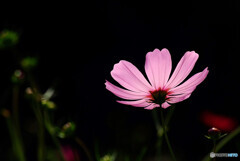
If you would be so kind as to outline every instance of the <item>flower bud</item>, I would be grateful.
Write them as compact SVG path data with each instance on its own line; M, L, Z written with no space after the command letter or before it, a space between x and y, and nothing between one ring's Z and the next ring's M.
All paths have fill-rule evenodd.
M210 138L210 139L214 140L218 140L221 136L221 131L218 129L214 127L208 130L208 135Z
M11 78L12 83L17 84L22 83L23 79L24 79L24 75L22 71L20 70L15 70L14 73Z
M25 91L27 95L32 95L33 93L33 91L31 87L27 87Z
M14 46L18 43L19 39L19 37L18 33L13 31L7 30L2 30L4 31L0 32L0 49L4 49L13 47Z
M58 137L63 138L65 138L71 136L74 132L76 128L76 126L74 122L69 122L65 124L64 124L61 130L58 131Z

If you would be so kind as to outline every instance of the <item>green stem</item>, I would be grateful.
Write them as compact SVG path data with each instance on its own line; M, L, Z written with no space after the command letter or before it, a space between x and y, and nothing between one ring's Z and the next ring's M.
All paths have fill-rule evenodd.
M44 123L42 110L41 110L39 102L35 99L37 98L33 98L32 101L32 108L36 117L38 125L38 130L37 134L38 142L37 153L38 157L38 161L44 161L45 157L45 142ZM34 95L38 95L36 94L34 93Z
M16 85L14 85L13 90L13 99L12 97L13 101L13 117L14 123L16 127L16 129L19 133L20 132L19 121L19 116L18 112L19 110L18 105L19 101L18 103L19 97L19 87Z
M19 122L19 106L18 108L19 100L19 87L16 85L14 85L13 90L12 106L13 110L13 119L9 118L8 125L9 127L12 126L11 128L12 128L11 132L13 133L12 136L13 145L15 148L15 152L20 161L24 161L26 160L25 158L23 144L21 134Z
M216 152L217 152L221 149L223 149L221 148L225 145L236 136L239 134L240 134L240 127L238 127L238 128L233 131L233 132L228 135L217 144L216 148Z
M176 158L173 151L169 140L168 137L166 129L166 126L163 113L163 109L161 109L161 115L162 127L163 125L165 139L168 146L168 148L172 157L174 161L176 161Z
M82 149L83 149L87 156L89 161L93 161L93 157L92 159L90 152L84 143L80 138L76 137L75 140Z
M62 153L60 144L58 140L55 135L54 128L51 122L48 112L45 110L44 111L44 120L45 126L53 141L58 150L59 153L62 161L65 161L64 157Z
M216 149L215 151L216 153L220 150L231 140L236 136L240 134L240 126L237 128L236 128L233 132L228 135L223 139L216 145ZM211 159L209 155L210 154L207 154L202 161L209 161Z
M13 150L17 158L18 159L20 160L18 161L26 161L24 153L22 146L22 143L17 134L16 129L13 123L12 118L6 118L7 124L11 139L13 148Z
M36 117L37 118L38 126L39 130L38 128L38 161L44 161L45 159L45 132L44 125L43 112L40 105L40 95L38 91L38 88L34 80L30 71L26 71L27 75L27 78L33 91L33 98L32 107Z
M45 150L45 144L44 142L45 138L44 133L44 129L43 118L41 108L40 110L38 106L37 109L38 110L39 110L38 114L37 112L39 120L38 121L39 128L38 135L38 161L44 161L45 152L44 148Z
M152 112L153 118L157 132L157 140L158 138L156 146L157 152L157 156L159 160L161 155L162 149L163 135L164 131L162 126L160 125L159 121L158 112L157 114L157 109L154 109Z
M216 140L213 140L213 152L216 153ZM215 158L214 156L213 161L216 161L216 157Z

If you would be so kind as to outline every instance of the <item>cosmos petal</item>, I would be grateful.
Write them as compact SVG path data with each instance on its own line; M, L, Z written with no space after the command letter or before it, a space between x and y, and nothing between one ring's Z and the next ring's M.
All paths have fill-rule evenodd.
M143 92L135 92L123 89L118 87L114 85L108 81L106 80L105 86L106 84L106 89L107 89L117 96L124 99L132 100L136 100L144 98L147 95Z
M190 51L186 52L179 62L177 66L172 75L167 83L165 88L168 89L174 88L175 87L183 81L189 74L192 70L199 56L198 54L193 51L189 52Z
M159 105L157 104L152 103L152 104L144 108L144 109L151 110L157 107L159 107Z
M111 72L112 77L120 84L127 89L138 92L145 92L147 93L148 91L153 89L153 88L144 77L140 71L132 64L130 62L123 60L122 59L119 63L115 64L113 69Z
M170 90L171 93L174 94L178 94L189 93L193 92L194 89L203 81L204 81L207 76L209 72L208 68L205 68L203 71L198 73L194 75L185 82L182 84Z
M180 102L185 100L191 96L191 94L186 94L188 95L184 95L172 97L167 100L167 102L172 104Z
M144 99L140 99L142 100L132 101L123 101L117 100L117 102L122 104L135 106L136 107L145 107L150 105L151 104Z
M170 106L172 106L167 102L163 102L165 103L162 103L161 107L165 109L169 107Z
M172 66L171 56L168 50L166 49L162 49L161 51L158 49L156 49L152 52L148 52L146 56L145 67L145 71L150 82L155 89L162 88L163 88L167 81L168 81Z

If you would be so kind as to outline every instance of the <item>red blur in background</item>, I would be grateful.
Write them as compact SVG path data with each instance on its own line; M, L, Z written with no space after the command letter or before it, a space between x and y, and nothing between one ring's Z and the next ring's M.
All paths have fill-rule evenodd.
M226 116L225 115L217 114L214 113L209 111L203 111L200 116L200 120L207 126L210 128L214 127L217 128L222 131L226 132L230 132L235 129L238 125L238 121L235 118Z

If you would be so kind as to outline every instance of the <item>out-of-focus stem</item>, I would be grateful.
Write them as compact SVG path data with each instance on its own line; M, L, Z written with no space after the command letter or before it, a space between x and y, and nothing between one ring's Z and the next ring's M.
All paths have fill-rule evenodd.
M176 161L176 158L173 151L169 140L168 137L166 130L166 127L163 113L163 109L161 109L161 115L162 127L163 125L165 139L167 143L168 147L169 150L173 160Z
M90 152L84 143L80 138L76 137L75 136L75 140L79 146L83 149L86 154L89 161L94 161L92 157L91 156Z
M6 120L9 131L12 143L13 149L14 152L17 158L18 159L20 160L18 161L26 161L22 145L18 135L17 134L16 129L13 122L11 118L6 118Z
M44 120L45 126L53 141L58 150L59 153L62 161L65 161L64 157L62 153L60 144L58 140L55 135L54 131L54 127L53 127L48 113L45 109L44 111Z
M162 150L163 134L164 132L162 126L160 124L158 114L156 110L158 109L154 109L152 112L153 116L153 118L157 132L157 140L158 138L156 146L157 152L157 156L159 160L161 155Z
M44 161L45 159L45 132L44 127L43 110L41 109L40 102L40 95L38 91L38 88L32 76L31 72L27 70L26 72L27 74L27 78L30 84L33 91L33 98L32 107L34 112L37 119L38 125L38 152L37 150L38 156L38 161Z
M216 153L216 140L213 140L213 152ZM214 156L213 161L216 161L216 157L215 158Z
M19 101L19 87L16 85L14 85L13 90L13 97L12 99L13 103L12 101L13 111L13 120L15 125L18 132L20 132L19 121L19 116L18 112L19 110L18 106L19 102L18 99Z
M36 113L38 120L39 131L38 132L38 161L44 161L45 155L45 141L44 128L43 117L42 112L38 104L40 103L36 102L36 107L32 107L35 108L36 108L37 113Z
M26 160L25 157L23 144L21 134L19 120L19 106L18 108L19 100L19 87L18 85L14 85L13 87L12 102L13 113L13 117L12 119L10 118L7 119L7 123L9 128L9 132L12 133L11 135L13 146L13 147L15 150L15 152L20 161L24 161Z
M153 117L154 122L156 127L158 140L157 141L157 156L160 157L161 156L162 148L163 139L164 133L168 132L167 131L167 128L170 121L174 112L175 107L173 104L169 110L167 114L166 119L164 121L166 129L164 131L163 125L160 124L160 119L159 121L158 113L157 109L155 109L152 111ZM161 158L157 158L159 159Z

